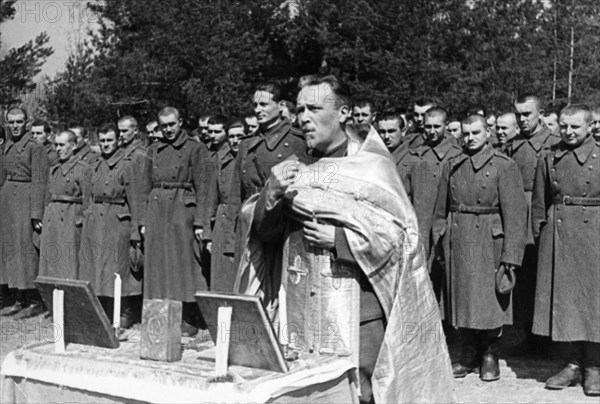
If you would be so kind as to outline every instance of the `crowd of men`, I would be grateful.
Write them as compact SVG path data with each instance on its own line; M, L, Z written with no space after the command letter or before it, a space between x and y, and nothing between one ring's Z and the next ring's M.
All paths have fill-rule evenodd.
M206 324L193 299L197 289L240 293L240 272L254 240L284 251L284 261L276 285L287 283L289 311L301 325L314 313L312 295L331 294L305 266L304 257L327 256L332 268L345 268L358 288L359 362L363 400L372 397L370 382L391 315L376 282L378 271L369 270L356 237L356 223L336 217L305 216L301 205L304 189L296 189L304 165L341 161L353 153L348 128L358 128L363 140L396 169L385 178L372 178L372 183L403 184L395 198L410 200L409 215L416 217L419 246L445 324L459 330L461 353L452 366L452 375L458 379L477 369L485 382L500 379L499 345L504 325L515 325L528 341L535 341L534 335L569 344L569 365L545 383L548 389L561 389L581 383L586 395L600 395L600 108L578 105L545 109L537 95L524 95L504 111L491 113L477 104L460 114L451 113L432 99L417 99L410 111L379 111L370 99L351 100L345 85L333 76L302 78L296 103L291 102L276 82L259 85L253 95L254 114L233 119L218 115L202 116L195 131L184 130L181 113L174 107L161 108L155 121L146 124L147 142L141 140L139 123L130 115L97 128L97 145L90 145L87 130L77 124L55 134L43 119L30 120L24 108L11 108L6 112L7 131L1 133L0 217L2 316L25 318L41 314L44 309L33 283L38 275L90 281L108 315L112 314L114 273L122 276L122 327L127 328L140 321L142 298L183 301L182 334L191 337ZM292 293L304 277L311 284L306 295ZM320 343L306 337L305 346L310 350ZM371 238L367 251L384 245ZM377 198L371 205L387 205Z

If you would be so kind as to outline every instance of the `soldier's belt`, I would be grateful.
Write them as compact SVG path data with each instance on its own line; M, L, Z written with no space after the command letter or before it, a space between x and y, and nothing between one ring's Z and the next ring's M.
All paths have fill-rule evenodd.
M125 199L123 198L110 197L98 195L94 195L92 198L92 202L95 203L105 203L110 204L125 205Z
M152 188L171 189L180 189L178 188L187 189L192 189L192 186L193 187L191 183L175 182L153 182L152 187Z
M583 197L561 196L555 196L553 202L555 204L569 205L590 206L600 206L600 197Z
M76 204L82 204L82 197L78 197L65 195L52 195L51 198L51 202L71 203Z
M21 177L8 175L7 177L7 181L20 182L31 182L33 178L29 177Z
M450 212L468 213L473 214L495 214L500 212L499 207L488 207L470 206L459 204L454 204L450 205Z

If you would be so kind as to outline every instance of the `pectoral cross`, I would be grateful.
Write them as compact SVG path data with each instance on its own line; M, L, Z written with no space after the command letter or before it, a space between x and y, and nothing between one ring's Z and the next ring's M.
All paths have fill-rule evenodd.
M306 276L309 271L302 266L302 261L300 256L296 256L294 260L294 265L288 267L289 278L293 284L297 285L302 281L302 276Z

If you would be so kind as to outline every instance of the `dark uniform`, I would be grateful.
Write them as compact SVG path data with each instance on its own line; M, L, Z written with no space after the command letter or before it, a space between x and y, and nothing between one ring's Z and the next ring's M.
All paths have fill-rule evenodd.
M470 155L465 152L448 160L444 166L436 203L432 234L435 245L442 242L446 266L445 287L443 298L446 319L463 334L463 352L460 364L468 368L477 362L477 352L479 347L484 354L497 355L498 338L503 324L512 324L511 294L496 294L495 273L501 262L520 266L525 244L527 207L520 174L516 163L487 144L476 154ZM475 330L481 330L481 339Z
M85 212L79 253L80 269L80 279L89 281L110 317L112 313L112 299L114 295L114 274L118 272L122 281L122 295L124 299L122 311L127 320L134 321L138 319L138 308L131 299L142 294L141 273L133 270L130 266L130 242L141 242L138 227L141 207L147 196L140 193L140 171L133 159L124 155L124 150L119 150L108 158L100 157L94 162L90 170L91 185L86 196L89 200L89 209Z
M225 254L223 250L225 243L225 235L234 233L232 229L225 228L233 223L228 220L229 196L235 163L235 157L228 144L216 153L216 172L211 179L206 204L206 220L204 236L205 240L212 242L211 267L211 291L232 292L236 274L233 253Z
M537 264L537 249L534 243L531 221L531 198L537 162L543 151L548 150L551 145L556 144L557 138L552 136L549 128L540 120L538 127L530 137L519 135L513 139L506 153L517 163L523 179L523 184L528 204L527 225L527 245L524 256L521 270L517 275L518 280L513 295L515 310L515 324L531 324L533 317L533 312Z
M32 223L33 218L42 221L47 183L47 178L49 166L47 156L43 147L34 141L30 133L26 133L19 138L7 140L4 150L4 171L5 181L0 191L0 227L3 243L0 255L0 283L6 284L10 287L28 291L20 303L28 303L37 304L34 281L37 276L39 267L39 234L33 230Z
M95 160L99 159L100 156L91 150L90 146L86 143L82 148L77 150L75 154L76 158L81 160L86 163L91 165L93 164Z
M195 311L194 295L197 290L208 290L207 274L202 273L200 262L200 245L194 234L194 228L202 228L205 220L205 207L207 168L210 164L206 147L201 143L191 140L184 131L180 131L173 141L153 143L148 150L148 159L143 174L144 188L150 190L140 225L145 225L144 284L144 299L169 299L184 302L184 317L186 310ZM197 319L183 319L196 324Z
M229 220L235 223L242 203L252 195L262 190L270 174L271 168L295 153L302 153L306 146L305 142L300 132L292 128L291 123L286 119L282 119L270 128L256 136L241 142L235 164L229 197L231 207L229 211L230 215ZM222 252L230 254L235 253L237 263L239 259L239 242L236 246L236 240L239 241L243 230L233 225L228 225L227 228L235 229L235 234L226 234L226 241Z
M52 166L58 163L59 159L58 154L56 150L54 145L49 141L46 141L43 145L43 146L45 150L49 161L49 165Z
M563 143L554 146L540 158L536 174L532 205L533 211L533 234L539 241L539 255L533 333L549 337L554 341L579 342L573 345L572 359L579 365L586 367L586 377L589 368L595 368L597 381L600 363L600 245L600 144L590 136L575 149L570 149Z
M48 185L45 203L46 207L44 213L40 247L40 260L39 275L67 279L78 279L79 262L78 257L83 216L83 212L87 206L87 201L83 197L90 185L89 174L89 165L72 156L68 161L54 165L50 168Z

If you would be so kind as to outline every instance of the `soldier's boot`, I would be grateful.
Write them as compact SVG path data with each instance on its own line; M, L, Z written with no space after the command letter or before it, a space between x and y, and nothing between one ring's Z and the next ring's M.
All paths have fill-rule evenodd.
M464 378L470 373L476 370L479 365L478 354L478 346L479 336L477 331L470 329L461 328L459 331L459 335L461 342L461 353L459 361L451 366L455 378Z
M500 379L499 354L500 334L502 333L495 330L484 330L481 335L481 350L482 354L480 372L480 379L483 381L495 381Z
M570 358L569 363L557 374L553 376L546 381L545 388L552 390L561 390L571 386L574 386L580 384L582 380L582 376L580 364L582 363L583 351L583 344L580 342L572 342L569 347L570 355L569 353Z
M198 305L194 302L183 302L182 307L182 320L181 329L182 337L194 337L198 334L199 312Z
M7 293L9 297L10 297L12 301L7 302L5 307L0 310L0 316L13 316L23 310L25 306L24 301L24 295L21 290L13 289L9 289Z
M600 396L600 343L586 342L584 344L584 384L583 386L584 394L588 396Z
M141 301L142 295L136 296L127 296L122 298L122 304L121 302L122 311L120 319L120 329L127 329L131 328L134 324L139 323L141 318Z
M37 316L41 314L45 311L45 307L42 300L40 295L37 289L27 289L23 291L24 294L25 308L15 315L15 319L25 319Z

